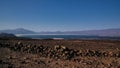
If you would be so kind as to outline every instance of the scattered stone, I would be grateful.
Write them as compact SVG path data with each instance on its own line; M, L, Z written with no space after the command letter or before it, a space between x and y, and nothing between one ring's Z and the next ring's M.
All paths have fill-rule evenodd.
M28 63L24 60L25 61L21 61L21 64L26 64Z
M41 46L33 45L27 45L29 44L25 45L21 42L20 41L15 44L13 45L10 45L10 43L4 44L0 44L0 46L6 45L4 46L7 47L11 49L11 50L23 52L27 53L31 53L38 54L43 57L55 58L56 59L69 60L78 56L86 56L93 57L91 56L102 57L120 57L120 51L117 47L116 50L118 52L112 53L114 52L110 52L104 51L104 52L97 50L92 50L88 49L84 50L78 50L70 49L65 46L61 45L63 46L57 45L53 47L55 48L52 48L47 46L39 45ZM13 58L10 56L8 56L9 59ZM16 57L12 57L14 58L16 58Z

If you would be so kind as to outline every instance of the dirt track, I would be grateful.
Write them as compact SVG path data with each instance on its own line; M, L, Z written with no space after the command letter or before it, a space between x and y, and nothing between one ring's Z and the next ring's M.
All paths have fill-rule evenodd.
M0 50L0 68L106 68L120 68L120 50L119 52L120 46L120 41L101 40L16 40L10 39L12 40L0 40L1 47ZM36 52L37 49L43 51ZM51 55L49 55L50 54L48 53L54 53ZM31 50L32 48L37 48L32 50ZM25 48L29 46L31 47L27 48ZM42 50L41 48L38 48L42 46ZM45 48L49 48L47 49L45 51ZM20 47L20 48L18 47L19 45ZM47 50L50 49L50 51ZM47 54L49 54L48 55L44 55ZM21 46L22 44L22 48ZM16 45L18 46L15 46ZM64 51L61 51L62 50ZM63 55L64 54L66 55Z

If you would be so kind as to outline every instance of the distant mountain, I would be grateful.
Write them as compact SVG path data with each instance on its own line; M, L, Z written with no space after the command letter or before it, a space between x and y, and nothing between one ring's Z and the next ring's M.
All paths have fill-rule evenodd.
M93 30L79 31L72 31L64 32L64 34L72 34L83 35L87 35L100 36L120 36L120 28L116 29L107 29L97 30Z
M40 34L66 34L79 35L85 35L98 36L120 36L120 28L116 29L108 29L96 30L92 30L78 31L69 31L61 32L59 31L55 32L40 32Z
M32 34L36 33L36 32L28 30L21 28L17 28L19 29L15 29L11 30L13 29L4 30L0 30L0 33L6 33L19 34Z
M19 34L60 34L65 35L63 34L76 35L85 35L98 36L117 36L115 37L119 36L120 38L120 28L116 29L108 29L96 30L92 30L78 31L70 31L60 32L62 31L50 32L51 31L47 32L36 32L29 30L28 30L21 28L17 28L19 29L7 30L0 30L0 33L6 33Z

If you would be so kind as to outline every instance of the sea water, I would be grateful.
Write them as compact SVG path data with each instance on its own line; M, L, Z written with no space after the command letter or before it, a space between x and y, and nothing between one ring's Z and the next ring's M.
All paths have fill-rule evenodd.
M120 37L113 37L101 36L97 36L83 35L47 35L33 34L18 34L15 36L22 37L26 37L34 39L115 39L115 40L119 39L120 41Z

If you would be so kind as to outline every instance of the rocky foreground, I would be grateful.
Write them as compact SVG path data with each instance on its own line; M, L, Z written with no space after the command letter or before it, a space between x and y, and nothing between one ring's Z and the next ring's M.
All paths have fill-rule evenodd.
M100 40L0 40L0 68L120 68L120 42L118 41Z

